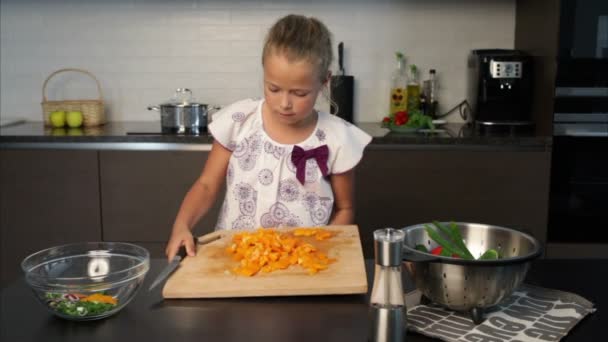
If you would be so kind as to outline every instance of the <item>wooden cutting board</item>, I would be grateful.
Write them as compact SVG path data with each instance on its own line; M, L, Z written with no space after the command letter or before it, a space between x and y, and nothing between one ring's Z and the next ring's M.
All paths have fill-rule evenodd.
M200 237L196 256L185 258L178 268L166 282L162 293L164 298L209 298L232 297L309 295L354 294L367 293L367 280L358 227L354 225L346 226L327 226L322 228L335 231L336 235L327 240L317 241L312 238L304 238L330 257L338 259L326 269L312 275L299 266L294 265L285 270L278 270L268 273L259 273L251 277L233 274L232 269L239 264L225 250L231 243L233 234L240 231L217 231ZM201 241L213 241L200 245ZM295 228L287 228L279 230L291 230Z

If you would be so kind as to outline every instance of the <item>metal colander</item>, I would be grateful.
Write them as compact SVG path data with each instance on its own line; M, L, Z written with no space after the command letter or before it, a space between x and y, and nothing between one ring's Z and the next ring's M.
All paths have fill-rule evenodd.
M404 266L414 280L417 287L426 299L456 311L468 311L476 324L483 322L483 310L496 305L508 297L523 281L529 268L531 261L541 255L541 247L538 241L530 235L513 229L491 225L472 223L456 223L470 252L476 258L491 248L496 249L502 257L496 260L467 260L433 255L416 250L415 246L419 244L424 245L429 251L438 246L428 235L424 228L425 224L420 224L403 228L405 235L403 250Z

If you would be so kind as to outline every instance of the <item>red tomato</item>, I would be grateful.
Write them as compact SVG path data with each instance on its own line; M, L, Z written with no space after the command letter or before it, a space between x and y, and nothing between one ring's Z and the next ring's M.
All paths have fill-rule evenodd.
M436 255L440 255L442 251L443 247L441 246L439 246L435 248L431 251L431 254Z
M388 117L384 117L382 121L384 123L390 123L391 120L390 117L386 116Z
M408 111L400 111L396 113L395 114L395 118L401 120L405 123L409 120L409 116L407 112Z
M405 122L405 121L401 119L396 119L395 121L395 125L400 126L406 123Z

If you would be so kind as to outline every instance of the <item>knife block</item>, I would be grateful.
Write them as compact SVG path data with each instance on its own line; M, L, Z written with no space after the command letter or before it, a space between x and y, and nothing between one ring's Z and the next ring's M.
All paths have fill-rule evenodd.
M332 76L330 82L330 98L333 105L330 106L330 112L347 121L353 124L353 109L354 87L354 76L347 76L341 75L339 76Z

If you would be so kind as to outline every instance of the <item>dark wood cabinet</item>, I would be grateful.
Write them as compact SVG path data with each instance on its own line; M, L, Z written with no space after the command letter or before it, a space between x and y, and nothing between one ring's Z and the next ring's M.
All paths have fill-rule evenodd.
M47 247L77 241L123 241L136 243L149 249L153 257L162 257L176 214L187 191L200 174L209 152L197 151L21 150L0 150L0 206L2 285L20 273L19 262L28 254ZM356 222L359 226L365 257L373 257L373 230L385 227L397 228L432 220L451 220L494 224L526 230L544 243L546 234L550 155L549 151L438 149L385 149L377 147L367 150L356 172ZM213 230L223 198L223 192L208 213L194 228L195 235L201 235Z
M0 150L0 272L2 286L21 274L20 263L24 257L38 250L66 243L82 241L99 241L101 237L98 164L97 151L53 150Z
M526 231L542 242L546 241L546 231L548 204L550 152L504 151L497 150L479 151L453 150L381 150L373 149L367 151L356 173L356 222L360 227L365 257L373 257L373 233L375 229L387 227L401 228L409 225L437 220L485 223L504 226Z
M107 241L125 241L147 243L165 244L168 240L173 223L184 196L200 174L209 152L195 151L100 151L100 180L103 232L103 239ZM194 233L200 235L213 231L222 200L223 193L204 218L195 226ZM151 255L160 256L163 248L155 248Z

